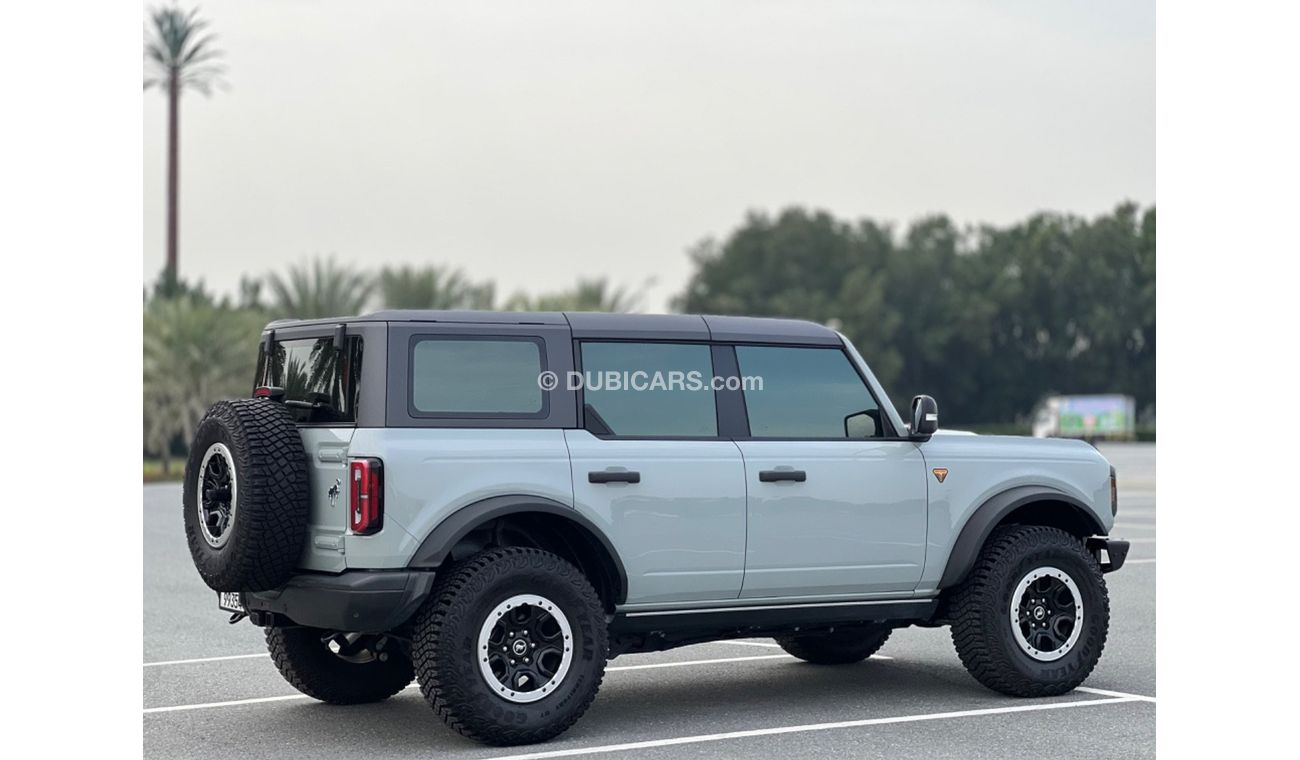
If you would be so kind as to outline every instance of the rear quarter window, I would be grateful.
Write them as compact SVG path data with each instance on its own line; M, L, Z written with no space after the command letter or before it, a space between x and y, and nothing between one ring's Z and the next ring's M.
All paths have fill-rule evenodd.
M547 409L547 399L539 384L539 375L545 369L543 345L541 339L525 337L504 337L465 338L450 336L416 336L411 342L410 371L410 411L413 416L482 418L489 417L535 418L545 416Z

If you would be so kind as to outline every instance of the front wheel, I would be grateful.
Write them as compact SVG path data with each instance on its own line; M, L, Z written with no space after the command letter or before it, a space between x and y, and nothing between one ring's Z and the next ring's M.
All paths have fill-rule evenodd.
M1013 696L1037 697L1064 694L1082 683L1097 664L1108 636L1109 604L1106 586L1099 566L1080 540L1058 529L1041 526L1009 526L993 532L966 580L956 590L950 600L951 636L962 663L979 682L992 689Z
M442 578L417 617L413 653L418 682L427 701L449 726L470 739L502 746L542 742L563 732L585 712L601 686L607 655L607 633L603 607L590 582L575 566L553 554L533 548L510 547L485 550L455 565Z

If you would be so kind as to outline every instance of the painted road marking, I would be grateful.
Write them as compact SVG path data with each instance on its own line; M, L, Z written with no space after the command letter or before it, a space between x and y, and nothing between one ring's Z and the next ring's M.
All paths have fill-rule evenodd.
M1015 706L935 713L801 725L697 735L655 740L540 752L497 757L493 760L535 760L636 750L747 738L819 731L983 716L1141 702L1154 699L1134 696Z
M248 654L177 660L152 662L144 663L143 667L152 667L178 665L210 662L269 657L268 653L257 653L255 654Z
M796 658L786 654L722 658L606 667L606 672L616 672L716 664L783 659L792 661ZM143 709L143 714L163 713L245 705L310 698L303 694L279 696L159 707ZM873 656L873 659L892 659L881 656ZM416 688L418 684L412 683L407 689Z

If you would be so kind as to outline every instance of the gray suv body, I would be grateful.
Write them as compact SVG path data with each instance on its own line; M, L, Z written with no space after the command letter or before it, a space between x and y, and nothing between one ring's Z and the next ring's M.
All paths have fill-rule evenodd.
M222 442L197 439L187 475L186 513L197 564L229 608L265 627L280 669L298 688L327 701L373 701L415 676L436 710L462 733L490 743L513 744L548 739L576 720L594 695L607 657L730 637L772 636L795 657L827 664L860 660L877 650L894 627L951 625L958 654L975 677L993 689L1024 696L1062 693L1085 679L1104 646L1109 611L1102 574L1122 565L1128 543L1108 538L1117 506L1114 470L1092 446L1078 441L948 434L938 430L935 402L920 395L904 421L865 361L842 334L810 322L727 316L392 311L338 320L275 322L264 330L256 383L261 400L234 404L280 406L302 444L301 490L267 501L301 500L292 561L272 577L216 579L204 566L250 506L218 488ZM323 643L356 681L367 665L394 671L383 686L356 695L317 665L310 650ZM539 579L544 575L587 587L573 597ZM227 516L206 494L227 495ZM241 474L240 456L229 456L225 469Z

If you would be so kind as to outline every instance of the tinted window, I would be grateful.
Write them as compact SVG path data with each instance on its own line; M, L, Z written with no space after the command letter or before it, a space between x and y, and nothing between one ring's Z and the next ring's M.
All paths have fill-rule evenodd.
M665 436L706 437L717 436L717 427L714 394L710 385L712 374L711 350L707 345L650 343L583 343L581 351L587 429L619 436Z
M525 338L457 339L446 337L418 339L411 350L411 402L416 412L436 416L535 416L543 413L545 400L537 379L543 368L540 340Z
M362 354L362 340L356 337L348 339L348 350L337 351L331 338L278 341L275 346L269 366L262 355L259 385L284 388L285 402L297 423L356 422L357 381L359 377Z
M762 378L762 388L747 388L744 393L751 433L753 437L846 438L846 418L855 417L848 424L854 438L883 436L879 407L843 351L835 348L805 348L738 346L736 350L741 376Z

